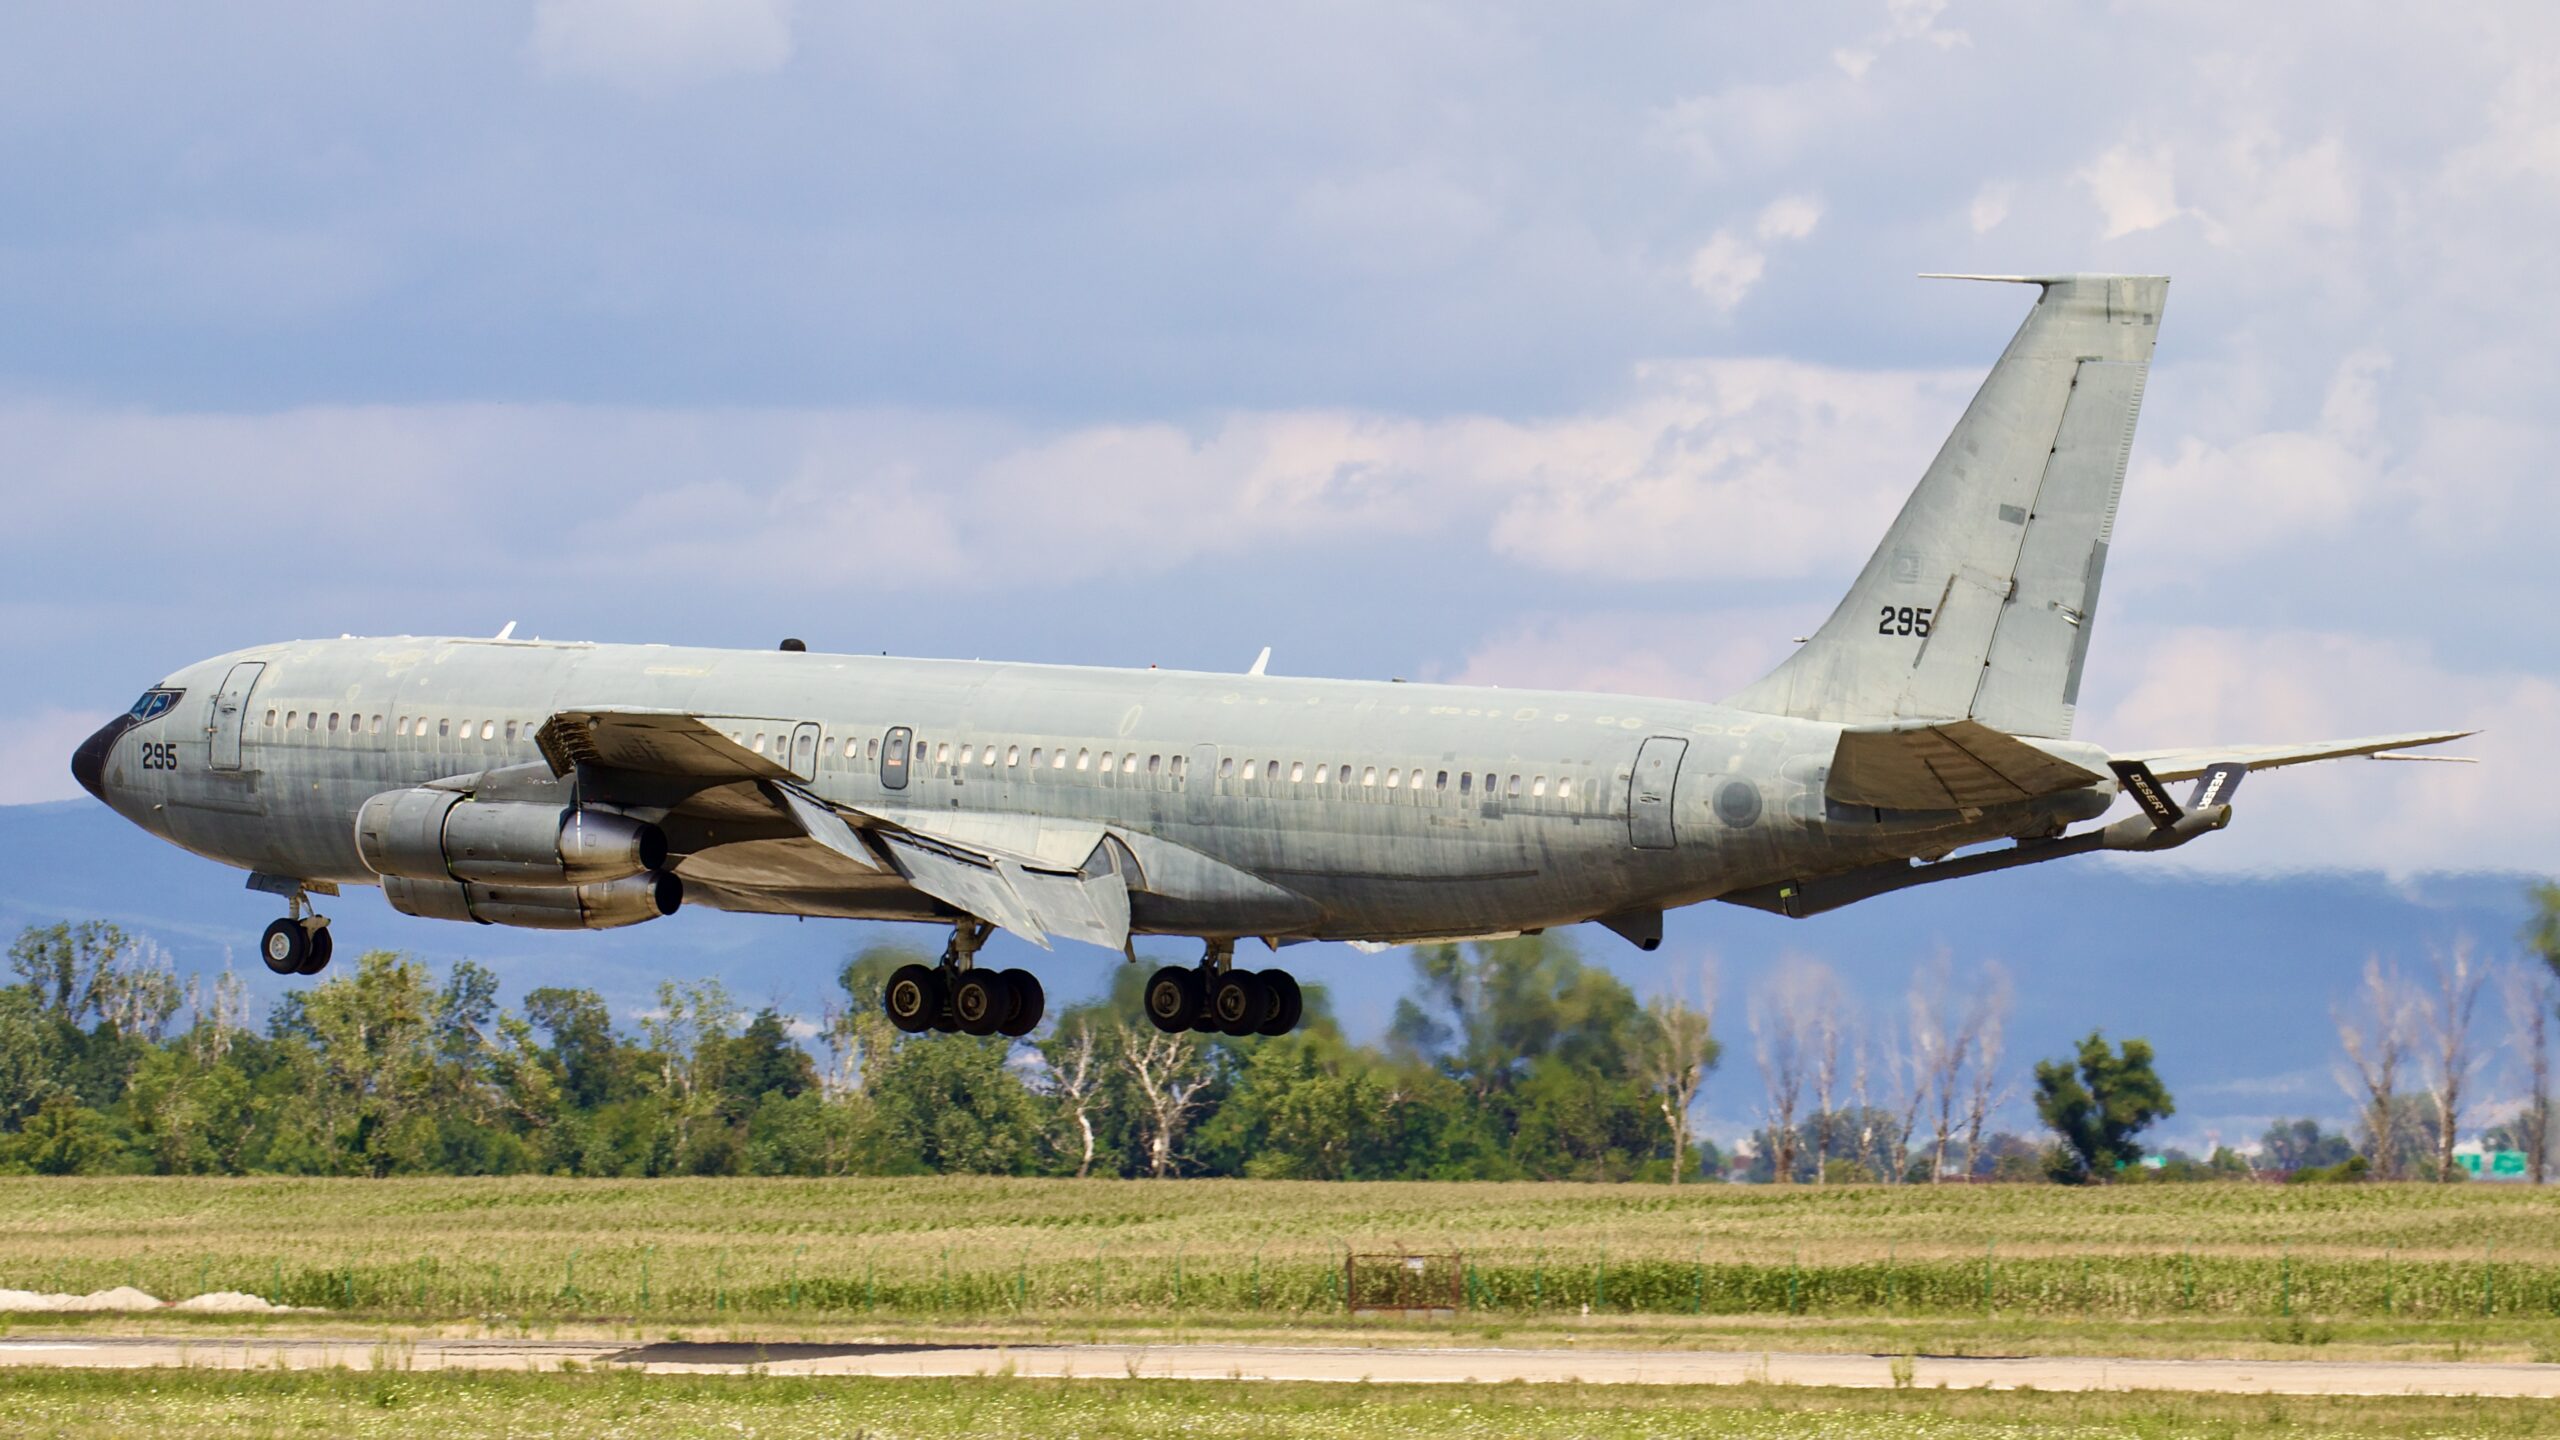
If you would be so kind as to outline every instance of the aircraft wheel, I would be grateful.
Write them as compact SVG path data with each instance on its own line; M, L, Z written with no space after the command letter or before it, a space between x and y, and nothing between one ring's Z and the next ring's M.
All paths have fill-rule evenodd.
M1255 1033L1265 1014L1270 995L1256 972L1247 970L1230 970L1210 984L1208 998L1209 1018L1219 1032L1231 1036L1243 1036Z
M1270 993L1270 1002L1255 1033L1272 1036L1288 1033L1296 1028L1303 1015L1303 997L1298 982L1286 970L1261 971L1261 978Z
M1196 972L1186 967L1168 966L1157 971L1148 981L1143 997L1147 1017L1161 1032L1176 1033L1191 1029L1202 1005L1201 987Z
M334 946L330 929L324 925L311 927L308 932L306 956L298 968L297 973L304 976L314 976L326 969L332 959Z
M1001 975L1013 997L1013 1008L1010 1017L997 1026L998 1033L1017 1039L1028 1034L1041 1022L1045 1008L1045 992L1035 975L1024 969L1014 968L1002 971Z
M994 1034L1001 1023L1010 1017L1014 1002L1013 993L1002 972L972 969L959 975L950 985L950 1010L958 1029L971 1035L982 1036Z
M904 1033L920 1033L933 1028L946 1005L941 975L932 967L920 964L909 964L894 971L884 990L884 1008L892 1024Z
M279 918L266 928L261 941L262 958L269 969L279 975L293 975L299 973L310 952L309 935L297 921Z

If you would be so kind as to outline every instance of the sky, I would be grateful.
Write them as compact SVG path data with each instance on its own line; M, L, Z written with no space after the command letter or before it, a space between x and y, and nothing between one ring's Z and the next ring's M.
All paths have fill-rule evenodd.
M2560 11L2544 5L1860 3L926 6L745 0L543 0L528 4L13 7L0 22L0 664L0 804L70 797L69 749L168 669L248 643L334 633L495 633L677 642L1240 669L1267 643L1274 671L1719 697L1750 681L1828 612L2022 315L2024 291L1914 278L1921 272L2131 271L2174 277L2089 661L2078 735L2122 748L2477 727L2476 766L2343 764L2255 779L2228 835L2136 864L2211 871L2560 871L2560 585L2551 568L2559 347Z

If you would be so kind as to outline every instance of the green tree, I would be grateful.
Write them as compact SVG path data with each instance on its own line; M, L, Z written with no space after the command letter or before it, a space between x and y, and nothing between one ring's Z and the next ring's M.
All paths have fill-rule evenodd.
M1022 1174L1030 1171L1038 1142L1039 1117L1035 1098L1009 1062L1012 1043L1003 1037L933 1035L904 1037L884 1062L871 1090L886 1146L892 1154L912 1157L904 1167L939 1173Z
M2118 1170L2140 1161L2144 1152L2135 1137L2155 1120L2175 1112L2171 1097L2153 1070L2153 1051L2145 1040L2129 1039L2117 1050L2111 1049L2100 1032L2094 1031L2079 1044L2077 1059L2038 1062L2035 1069L2037 1111L2064 1146L2063 1163L2055 1178L2074 1183L2111 1180Z

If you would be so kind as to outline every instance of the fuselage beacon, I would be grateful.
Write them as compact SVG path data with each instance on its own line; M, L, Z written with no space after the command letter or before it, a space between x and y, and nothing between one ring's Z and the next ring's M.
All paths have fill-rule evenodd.
M83 781L135 824L199 854L267 876L338 885L383 883L387 860L358 841L367 803L463 777L447 794L504 787L504 771L551 779L536 733L552 716L593 707L700 717L828 805L917 834L1039 853L1039 834L1108 835L1127 847L1130 930L1221 938L1397 940L1507 933L1674 907L1789 878L2010 836L2048 834L2106 808L2112 784L1992 809L1886 813L1825 802L1824 782L1842 727L1693 703L1588 694L1240 675L530 641L406 637L299 642L248 649L185 668L155 687L166 708L109 726L83 753ZM626 794L611 804L661 831L686 902L739 911L908 920L952 919L954 911L891 865L855 870L801 831L746 807L634 805ZM535 783L523 802L556 832L571 797ZM455 880L503 881L457 857L444 868ZM414 854L390 879L426 879Z

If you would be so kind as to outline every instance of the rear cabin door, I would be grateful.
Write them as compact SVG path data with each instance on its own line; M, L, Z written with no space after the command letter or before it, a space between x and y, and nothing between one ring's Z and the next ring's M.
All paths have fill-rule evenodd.
M1652 737L1642 743L1630 781L1629 818L1631 842L1635 848L1668 849L1676 846L1673 812L1674 787L1687 742L1678 738Z
M263 662L242 662L232 667L215 699L211 720L209 769L225 771L238 771L242 764L243 734L251 693L265 667Z
M801 780L814 782L816 778L821 734L821 726L816 722L803 722L794 727L790 741L787 764Z

